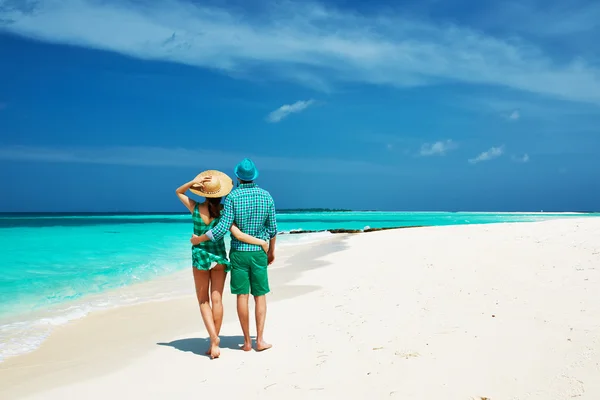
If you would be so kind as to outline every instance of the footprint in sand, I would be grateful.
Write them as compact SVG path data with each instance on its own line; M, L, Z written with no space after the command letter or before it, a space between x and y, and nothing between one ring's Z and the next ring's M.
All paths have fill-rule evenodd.
M419 357L421 355L417 352L410 352L396 351L395 354L397 356L402 357L406 359Z

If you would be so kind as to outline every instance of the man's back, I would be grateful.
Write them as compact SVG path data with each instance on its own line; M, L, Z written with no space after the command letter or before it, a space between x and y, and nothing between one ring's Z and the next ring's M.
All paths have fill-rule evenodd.
M212 233L215 237L219 237L223 236L231 225L230 221L236 224L241 231L252 236L268 241L276 235L277 231L275 208L273 199L269 192L252 183L241 184L241 185L229 194L225 201L224 206L223 214L221 218L224 224L220 224L214 229ZM243 251L255 251L260 250L260 246L248 244L240 241L232 237L231 242L231 246L232 250Z

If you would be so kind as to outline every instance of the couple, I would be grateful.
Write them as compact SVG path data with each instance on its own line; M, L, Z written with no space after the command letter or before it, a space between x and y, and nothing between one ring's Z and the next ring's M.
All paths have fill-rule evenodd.
M220 357L219 336L223 318L222 296L227 272L231 272L230 286L232 294L237 295L237 311L244 337L243 351L250 351L252 347L249 330L249 313L248 306L249 294L254 295L257 332L256 341L256 351L268 350L272 345L264 341L263 334L266 315L266 294L270 291L269 286L267 268L274 260L277 229L274 202L269 192L258 187L254 182L258 175L258 171L251 159L244 159L234 168L238 181L238 187L232 191L233 181L224 173L217 171L204 171L193 180L176 189L177 196L192 214L194 233L191 239L192 247L192 268L201 314L210 338L210 349L205 353L214 359ZM223 237L229 230L232 234L231 249L228 260ZM205 202L199 204L185 195L187 190L205 198ZM226 196L225 203L221 205L221 198Z

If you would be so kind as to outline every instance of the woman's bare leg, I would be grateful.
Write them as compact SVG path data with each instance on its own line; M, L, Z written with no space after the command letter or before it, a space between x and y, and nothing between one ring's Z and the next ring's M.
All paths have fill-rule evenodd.
M226 276L225 265L218 264L210 272L210 292L212 307L212 313L217 337L219 334L222 326L224 309L223 309L222 298Z
M196 268L192 268L197 296L200 308L201 315L210 338L210 358L218 358L220 355L220 351L219 346L220 340L216 332L214 321L209 298L209 285L210 271L203 271Z

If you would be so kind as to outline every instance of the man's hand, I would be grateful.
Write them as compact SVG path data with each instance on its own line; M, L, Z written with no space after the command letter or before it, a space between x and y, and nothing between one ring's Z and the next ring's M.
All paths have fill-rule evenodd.
M270 251L267 253L268 259L268 265L271 265L275 260L275 256L274 251Z
M190 240L190 241L193 245L197 245L201 243L200 236L193 234Z

